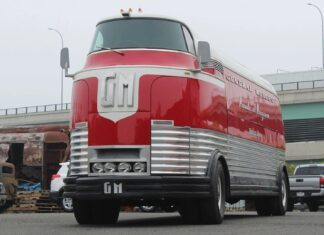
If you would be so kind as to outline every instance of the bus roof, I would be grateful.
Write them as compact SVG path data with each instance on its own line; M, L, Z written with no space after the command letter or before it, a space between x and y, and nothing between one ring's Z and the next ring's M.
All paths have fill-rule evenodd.
M274 88L271 83L256 73L252 72L243 65L220 52L216 49L211 46L211 54L212 58L218 61L225 67L240 75L263 88L267 90L277 96L277 94ZM196 46L198 41L196 35L190 28L187 24L180 20L171 17L160 15L151 15L139 13L131 13L130 16L126 16L118 15L111 17L106 18L99 21L97 25L107 21L123 19L138 18L149 18L154 19L169 20L173 21L178 22L184 25L190 30L196 44Z

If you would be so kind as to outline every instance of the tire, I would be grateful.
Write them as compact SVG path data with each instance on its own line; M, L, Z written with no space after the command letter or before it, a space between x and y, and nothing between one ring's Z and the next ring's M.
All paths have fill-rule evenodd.
M313 212L317 212L319 208L319 205L315 202L309 202L307 203L309 210L309 211Z
M179 206L179 212L181 216L186 224L199 224L200 222L200 218L199 213L200 215L199 208L199 201L196 199L186 199L182 201Z
M72 212L73 210L73 202L72 198L62 198L60 202L60 205L62 209L66 212Z
M272 212L272 202L273 202L272 198L265 198L261 199L257 199L255 202L255 206L258 216L270 216Z
M89 200L85 200L73 199L73 204L74 210L73 210L76 221L81 225L88 225L93 224L93 222L91 210L91 201Z
M92 201L91 212L92 216L92 220L94 224L103 225L111 225L116 223L118 219L120 210L120 205L118 201L114 200L100 200L96 201Z
M289 193L288 184L288 180L286 175L282 170L281 174L280 179L279 189L280 187L279 195L273 199L272 215L281 216L285 215L288 205L288 197Z
M224 217L225 207L225 202L226 192L225 194L226 185L225 176L222 164L219 160L214 165L212 169L211 178L211 189L212 197L210 198L204 199L200 201L200 208L199 206L200 211L201 223L206 224L218 224L222 223Z
M143 205L139 207L142 212L149 213L154 212L156 209L156 207L151 205Z

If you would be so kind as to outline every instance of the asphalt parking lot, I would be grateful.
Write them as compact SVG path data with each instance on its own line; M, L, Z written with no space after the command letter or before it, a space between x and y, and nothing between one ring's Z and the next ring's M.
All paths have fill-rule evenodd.
M121 213L117 224L113 226L81 226L77 224L72 213L34 214L0 214L0 235L6 235L29 234L76 234L80 235L87 234L152 234L156 235L163 234L183 234L187 235L192 234L234 234L247 235L260 234L264 235L271 234L292 234L297 235L320 234L324 234L324 212L292 212L283 217L259 217L253 212L243 212L235 213L231 212L226 214L225 219L221 225L185 225L178 213Z

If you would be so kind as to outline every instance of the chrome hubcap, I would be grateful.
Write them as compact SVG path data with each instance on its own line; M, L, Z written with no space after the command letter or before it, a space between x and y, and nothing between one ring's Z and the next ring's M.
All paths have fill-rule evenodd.
M218 178L218 207L221 211L222 197L222 184L221 186L222 182L220 176Z
M287 201L286 187L285 180L282 180L282 189L281 187L282 193L282 204L285 208Z
M62 201L62 203L64 207L65 208L69 210L73 209L72 198L63 198Z

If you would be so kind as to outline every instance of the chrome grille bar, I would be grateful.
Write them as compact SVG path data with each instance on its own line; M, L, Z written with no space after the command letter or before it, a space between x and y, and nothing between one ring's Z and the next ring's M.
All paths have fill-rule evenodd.
M189 128L181 127L176 127L168 125L152 125L151 136L151 173L154 174L189 174Z
M70 158L71 162L70 167L70 175L85 175L89 173L89 169L88 150L88 130L86 125L80 129L75 129L71 131L71 153Z

